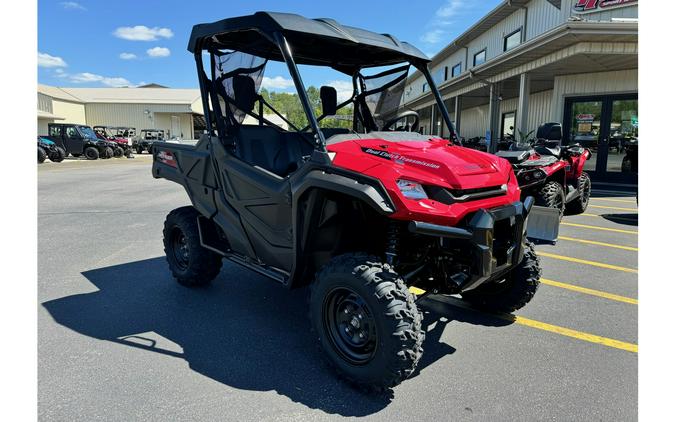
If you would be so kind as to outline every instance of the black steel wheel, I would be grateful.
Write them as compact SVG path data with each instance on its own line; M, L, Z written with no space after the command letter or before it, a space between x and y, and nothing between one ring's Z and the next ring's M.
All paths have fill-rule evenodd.
M422 315L415 306L414 296L391 266L384 264L376 257L361 253L351 253L335 257L322 267L311 286L309 312L313 330L317 334L319 345L327 361L342 378L365 389L379 391L399 384L413 373L422 354L422 343L424 339L422 328Z
M586 172L582 172L579 179L578 186L579 191L580 195L575 200L569 202L566 206L566 213L569 215L573 215L580 214L584 213L587 208L590 201L591 187L591 181L589 176Z
M323 311L323 319L324 329L329 336L331 342L342 358L354 365L365 364L373 358L377 348L377 330L372 311L363 298L359 294L348 288L336 288L329 293L324 302Z
M173 276L180 284L190 287L208 285L218 274L222 264L222 257L216 253L203 247L200 241L197 219L200 214L191 206L176 208L168 214L164 224L164 248L169 268Z

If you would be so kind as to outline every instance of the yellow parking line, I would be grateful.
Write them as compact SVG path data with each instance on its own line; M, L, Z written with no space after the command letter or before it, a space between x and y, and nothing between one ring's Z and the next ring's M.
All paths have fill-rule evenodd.
M619 266L581 259L543 252L541 251L537 251L537 255L550 258L572 262L593 266L603 268L619 271L633 273L638 273L637 269L628 268Z
M613 248L626 250L631 251L638 251L638 248L601 242L582 239L574 238L563 236L559 236L558 239L561 240L576 242L582 243Z
M594 197L590 199L593 201L599 200L600 201L614 202L621 203L627 203L634 204L636 203L635 200L614 199L607 198Z
M632 234L638 234L638 231L630 230L626 230L610 228L597 226L587 225L565 222L559 223L562 225L575 227L591 229L595 230L615 232L619 233Z
M507 314L489 314L501 319L521 325L573 338L580 340L635 353L638 353L638 345L592 334L538 321L524 317ZM450 305L476 312L480 312L461 301L448 297L443 297L443 302ZM424 293L424 290L417 288L411 288L418 292Z
M638 345L592 334L566 328L518 316L507 315L501 319L511 320L518 324L542 330L577 339L610 347L636 353L638 352Z
M633 208L615 207L606 206L594 205L588 205L588 207L601 209L605 209L623 211L630 211L637 212L638 210L637 208Z
M601 291L578 286L542 278L540 281L543 284L573 291L603 298L620 302L631 304L638 305L638 300L631 298L613 294Z

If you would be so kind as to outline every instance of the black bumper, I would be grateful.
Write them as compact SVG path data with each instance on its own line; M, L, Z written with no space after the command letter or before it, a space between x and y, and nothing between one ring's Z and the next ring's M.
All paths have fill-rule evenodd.
M534 202L533 197L528 197L522 202L517 202L504 206L487 210L482 209L474 213L466 227L451 227L415 221L410 222L409 230L414 233L448 239L466 241L467 245L473 256L473 263L471 273L458 287L463 291L474 289L486 281L499 277L521 262L524 256L525 232L527 225L527 218Z

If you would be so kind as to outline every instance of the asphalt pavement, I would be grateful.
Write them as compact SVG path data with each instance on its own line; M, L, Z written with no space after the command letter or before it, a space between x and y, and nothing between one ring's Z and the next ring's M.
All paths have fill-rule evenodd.
M187 289L174 282L166 266L162 244L162 224L169 210L190 203L181 186L151 177L149 157L145 154L135 158L89 161L68 159L62 163L46 162L38 167L38 262L38 403L40 420L94 421L165 420L222 420L255 421L334 420L346 416L382 421L403 420L439 421L550 420L564 421L637 420L638 358L637 208L634 196L605 191L595 195L585 215L565 217L557 246L539 246L545 279L533 301L514 315L491 315L472 310L455 297L426 296L417 303L425 314L425 352L414 376L387 394L367 395L339 381L325 364L309 333L305 289L292 291L225 260L220 276L206 289Z

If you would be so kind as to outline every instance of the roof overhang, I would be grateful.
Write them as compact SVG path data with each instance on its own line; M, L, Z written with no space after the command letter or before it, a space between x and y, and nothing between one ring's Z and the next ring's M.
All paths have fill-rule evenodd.
M46 111L41 110L37 110L37 118L49 119L58 120L65 120L65 118L63 117L58 116Z

